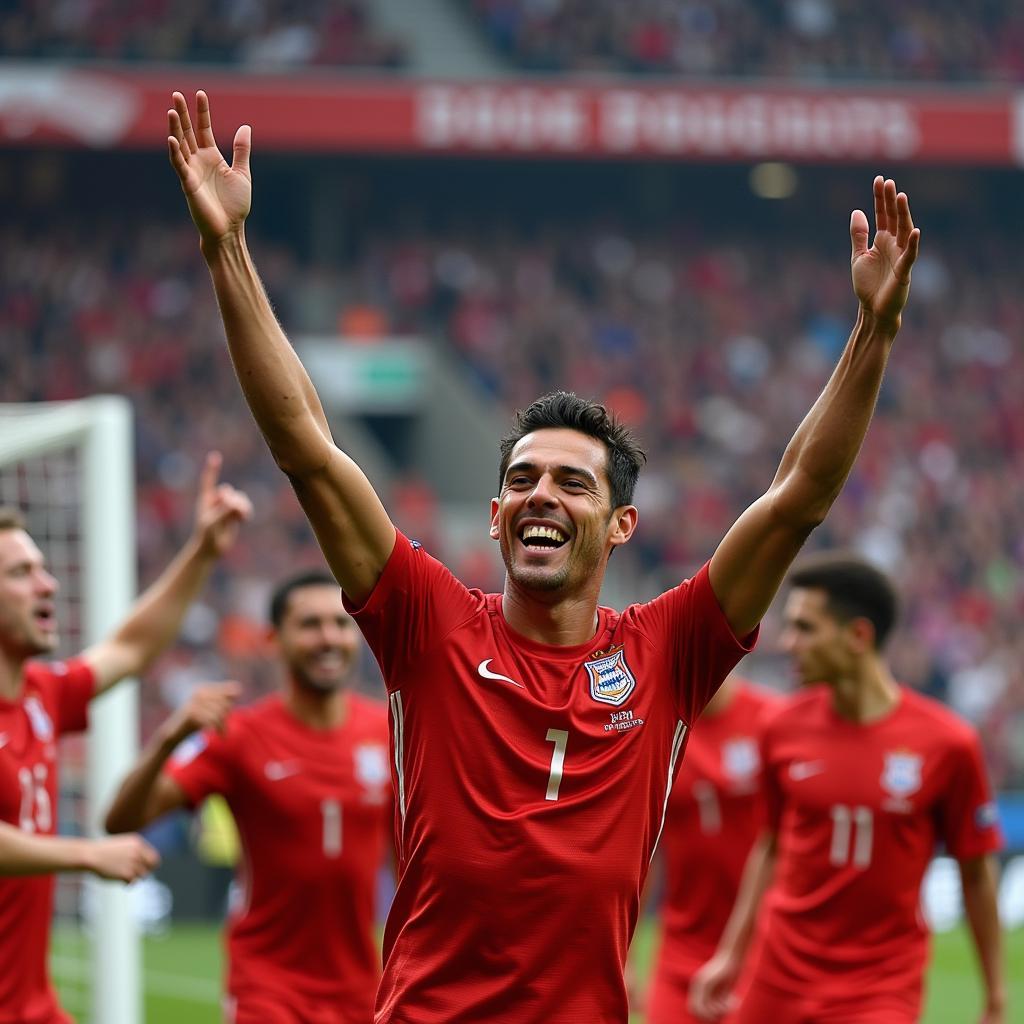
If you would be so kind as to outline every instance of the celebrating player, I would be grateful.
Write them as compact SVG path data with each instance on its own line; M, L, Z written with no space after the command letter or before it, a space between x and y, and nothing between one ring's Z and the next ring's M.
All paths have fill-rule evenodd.
M760 736L768 713L780 703L774 694L730 675L706 707L687 744L686 755L671 793L659 855L664 867L665 890L661 912L662 936L647 1003L647 1024L688 1024L695 1020L688 1012L688 988L693 974L713 955L731 910L749 852L764 827L764 802L761 787Z
M178 92L169 116L168 150L202 240L240 384L274 457L290 479L349 603L383 670L390 700L400 876L384 939L385 963L375 1018L381 1024L626 1020L623 968L645 878L689 726L754 639L755 628L807 535L824 517L850 470L866 429L907 296L919 240L906 197L889 181L874 182L876 238L869 249L867 218L858 210L851 221L854 287L861 304L855 328L834 375L798 429L766 494L746 510L699 573L653 601L618 613L597 603L609 553L630 540L638 520L631 496L644 456L633 437L599 406L560 391L522 411L500 448L499 494L491 503L490 535L499 545L507 569L503 594L469 591L417 544L398 534L370 483L355 462L335 446L316 392L274 316L245 245L244 222L251 201L249 126L238 129L230 168L216 147L206 94L196 96L196 127Z
M47 951L53 900L53 872L79 869L130 882L155 867L156 853L137 836L91 841L55 837L57 796L56 738L86 728L88 703L120 680L140 674L173 640L187 607L198 592L215 560L233 544L240 522L251 514L248 497L226 484L218 484L220 455L210 454L202 471L194 531L181 552L138 600L113 634L71 660L49 664L29 660L54 651L58 640L54 600L58 583L45 567L44 557L15 512L0 510L0 824L0 875L40 875L0 879L0 1024L63 1024L71 1019L60 1009L47 972Z
M228 932L227 1020L239 1024L370 1024L380 968L374 916L377 873L392 849L393 805L388 758L388 727L384 706L349 690L359 649L358 630L345 610L340 589L331 575L318 571L294 577L277 588L270 605L273 633L285 671L284 692L237 711L230 710L240 690L234 682L202 687L156 732L115 798L105 820L109 831L133 831L175 808L197 808L209 794L223 794L234 815L244 848L239 901L231 908ZM197 730L206 730L169 760L176 748Z
M772 717L764 733L762 759L770 829L752 851L735 908L715 956L697 973L692 986L692 1006L702 1018L714 1018L729 1009L730 989L743 963L759 906L763 907L749 970L749 986L735 1018L736 1024L843 1024L853 1021L875 1024L913 1024L919 1017L928 936L919 911L920 885L938 839L960 864L965 905L988 994L982 1024L1003 1024L1005 1000L993 854L1002 843L976 734L945 707L895 683L881 651L896 616L897 598L887 577L865 562L839 554L809 560L791 574L782 645L792 656L802 684L815 684Z

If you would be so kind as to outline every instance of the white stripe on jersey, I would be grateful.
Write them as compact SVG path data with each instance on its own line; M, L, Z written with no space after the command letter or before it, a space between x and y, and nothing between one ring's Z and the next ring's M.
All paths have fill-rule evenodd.
M681 720L677 722L672 744L668 768L666 789L661 820L658 831L652 850L650 861L652 861L664 828L669 800L674 780L676 764L687 733L687 727Z
M403 837L406 814L405 789L403 766L404 762L404 710L400 691L395 690L389 697L392 719L394 742L394 762L396 771L397 787L401 820L401 829Z

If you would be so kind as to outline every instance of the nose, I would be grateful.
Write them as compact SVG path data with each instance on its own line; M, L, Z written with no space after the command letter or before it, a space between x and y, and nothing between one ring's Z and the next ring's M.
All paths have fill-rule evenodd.
M556 504L553 482L551 476L545 473L539 477L527 500L528 507L547 506L552 506Z
M781 633L778 640L778 649L785 654L793 654L796 648L796 636L795 631L789 628L784 628Z
M37 576L37 591L44 596L50 597L57 593L59 586L57 579L45 569L39 569Z

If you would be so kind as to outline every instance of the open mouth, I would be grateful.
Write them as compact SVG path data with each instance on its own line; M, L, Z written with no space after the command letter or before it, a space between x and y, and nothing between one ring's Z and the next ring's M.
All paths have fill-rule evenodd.
M33 614L33 619L38 626L45 630L50 630L54 629L56 624L55 611L52 607L40 607L35 610Z
M535 551L555 550L565 545L568 540L567 535L557 527L542 525L528 525L519 532L519 540L527 549Z

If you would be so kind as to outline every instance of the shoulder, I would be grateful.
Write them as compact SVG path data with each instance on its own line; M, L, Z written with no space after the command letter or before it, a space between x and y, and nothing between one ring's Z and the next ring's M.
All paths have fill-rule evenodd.
M823 683L799 689L795 693L774 696L762 706L766 731L779 732L802 727L812 718L819 716L823 709L827 709L829 701L828 689Z
M901 686L902 706L902 716L908 723L912 723L912 728L916 735L921 735L921 729L928 729L927 735L938 745L956 749L973 747L978 741L978 735L974 727L948 707L935 699L924 695L905 686Z
M782 707L786 700L786 696L774 690L753 683L745 679L741 679L739 683L738 696L745 705L753 711L762 714L769 714Z

